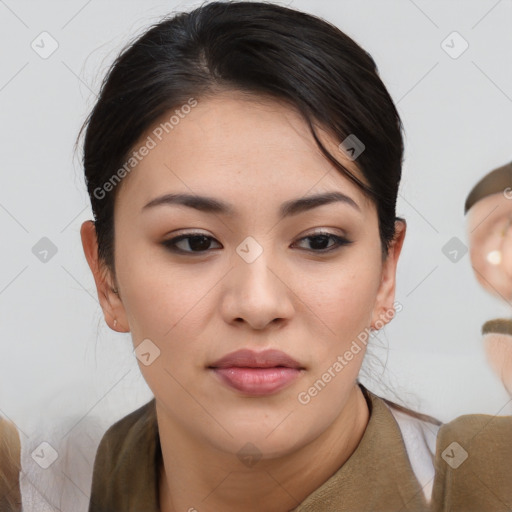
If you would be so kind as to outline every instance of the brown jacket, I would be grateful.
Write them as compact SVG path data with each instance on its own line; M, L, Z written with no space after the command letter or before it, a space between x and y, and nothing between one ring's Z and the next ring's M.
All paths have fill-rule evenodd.
M436 473L432 498L432 510L439 512L507 512L512 511L512 416L495 416L479 414L472 415L464 415L443 426L438 433L435 465Z
M387 406L381 399L361 386L368 402L371 412L370 419L362 439L353 454L335 474L296 507L295 512L387 511L422 512L428 510L427 501L411 467L399 427ZM89 512L160 512L158 501L158 469L161 462L161 455L155 409L155 401L153 400L122 419L109 428L99 445L94 465L91 498Z
M391 512L422 511L449 512L503 512L512 510L512 417L475 414L462 416L442 426L437 433L436 452L432 456L435 472L431 502L427 501L413 470L400 428L393 414L383 400L361 386L370 408L370 419L364 434L356 450L338 471L295 508L294 512ZM161 456L154 400L115 423L102 438L95 459L89 512L160 512L158 501L159 468Z

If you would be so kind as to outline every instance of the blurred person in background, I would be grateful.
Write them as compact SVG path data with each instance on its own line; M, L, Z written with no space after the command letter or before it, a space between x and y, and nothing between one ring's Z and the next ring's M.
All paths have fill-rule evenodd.
M477 280L484 289L510 306L511 316L491 319L485 322L482 327L483 342L488 362L501 380L507 391L512 397L512 162L493 170L480 179L467 196L464 208L464 212L467 217L467 225L472 267Z
M16 426L8 420L0 417L0 512L21 512L21 501L19 481L20 475L20 438Z

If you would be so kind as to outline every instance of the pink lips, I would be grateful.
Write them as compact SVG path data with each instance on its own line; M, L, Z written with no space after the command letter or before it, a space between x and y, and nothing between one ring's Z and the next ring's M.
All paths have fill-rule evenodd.
M283 352L276 350L266 350L259 353L246 349L228 354L209 366L220 378L222 382L239 391L255 396L259 396L274 393L284 388L301 374L304 368L295 360Z

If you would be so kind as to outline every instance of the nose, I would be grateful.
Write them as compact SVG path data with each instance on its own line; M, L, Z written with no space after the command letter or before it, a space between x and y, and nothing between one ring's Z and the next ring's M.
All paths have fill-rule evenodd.
M276 262L271 260L267 251L263 251L254 261L246 260L237 254L234 257L234 267L225 279L225 290L222 302L222 313L227 323L245 323L253 329L261 330L272 324L279 328L288 323L294 313L293 284L290 273L283 270Z

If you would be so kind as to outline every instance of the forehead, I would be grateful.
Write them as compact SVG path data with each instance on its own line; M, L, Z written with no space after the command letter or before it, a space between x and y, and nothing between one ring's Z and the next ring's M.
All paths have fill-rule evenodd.
M124 180L122 194L130 204L145 204L159 194L177 190L190 193L214 195L229 195L247 200L258 194L287 197L305 195L309 190L322 191L341 190L350 195L362 206L369 207L369 201L360 189L329 162L318 147L305 120L294 108L282 102L234 91L196 100L193 107L178 107L160 117L134 146L134 151L146 145L151 147ZM321 127L317 127L317 132L326 149L357 177L365 181L359 169L347 159L338 147L339 142L327 134Z

